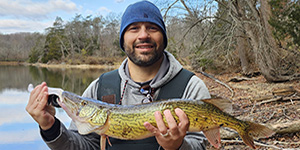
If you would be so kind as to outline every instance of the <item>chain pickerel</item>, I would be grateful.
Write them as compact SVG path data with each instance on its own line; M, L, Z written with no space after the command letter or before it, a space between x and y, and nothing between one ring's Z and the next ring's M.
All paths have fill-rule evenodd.
M153 126L157 126L154 115L155 111L163 112L165 110L169 109L177 122L179 123L179 120L174 111L177 108L182 109L186 114L189 120L189 127L188 131L193 132L197 132L202 131L210 143L216 148L220 148L221 144L219 128L221 127L227 127L236 130L246 145L250 146L251 148L255 149L253 137L271 137L274 133L272 130L265 126L248 121L243 121L238 119L223 111L227 107L232 105L227 100L220 98L201 100L192 100L174 99L157 101L150 103L135 105L124 105L110 104L100 101L79 96L73 93L66 91L60 91L58 92L51 92L56 93L59 98L59 104L74 121L80 134L87 134L93 132L95 132L101 136L101 149L105 149L105 136L126 140L134 140L143 139L154 135L145 128L143 124L147 122L151 123ZM166 120L164 120L166 125L167 125Z

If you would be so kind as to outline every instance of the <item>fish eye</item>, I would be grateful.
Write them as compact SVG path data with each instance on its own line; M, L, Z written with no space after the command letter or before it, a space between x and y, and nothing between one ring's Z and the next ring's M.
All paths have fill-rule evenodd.
M84 106L88 104L87 103L86 101L82 101L81 104L82 105Z

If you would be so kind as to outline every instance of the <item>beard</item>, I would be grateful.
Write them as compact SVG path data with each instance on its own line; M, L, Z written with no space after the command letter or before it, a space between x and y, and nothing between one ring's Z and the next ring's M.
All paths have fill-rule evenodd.
M163 55L163 50L160 49L163 49L156 46L158 45L154 42L148 41L141 41L143 42L138 42L134 43L132 47L129 46L125 44L125 42L124 41L124 46L125 52L129 59L135 64L139 66L143 66L144 67L150 66L157 62ZM147 52L137 53L135 49L136 45L142 43L151 43L153 46L154 50L150 52Z

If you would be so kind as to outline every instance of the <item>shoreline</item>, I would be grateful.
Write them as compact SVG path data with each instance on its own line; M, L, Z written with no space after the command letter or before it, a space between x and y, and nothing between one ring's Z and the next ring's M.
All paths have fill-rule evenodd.
M95 65L83 64L77 65L61 64L48 64L36 63L34 64L29 64L27 65L33 66L47 68L69 68L73 69L71 68L78 69L115 69L119 67L119 65Z
M109 70L117 69L119 68L121 64L119 63L117 63L113 65L103 65L97 64L99 65L83 64L78 65L62 64L53 64L35 63L20 62L14 61L0 61L0 66L10 65L12 66L16 66L20 65L25 66L32 66L45 68L58 69L111 69ZM183 65L183 68L187 69L192 71L192 70L191 66L187 65Z
M0 67L1 65L3 66L7 65L14 66L22 65L23 66L32 66L46 68L68 68L73 69L71 68L80 69L117 69L119 66L119 64L113 65L98 65L82 64L78 65L62 64L52 64L34 63L19 62L15 61L0 61Z

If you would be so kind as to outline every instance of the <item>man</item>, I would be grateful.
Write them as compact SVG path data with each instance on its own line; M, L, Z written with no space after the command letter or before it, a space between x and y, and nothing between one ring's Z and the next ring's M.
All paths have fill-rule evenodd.
M155 5L147 1L142 1L131 5L127 8L122 17L120 32L120 45L128 57L123 62L117 71L106 73L99 78L92 82L82 96L100 100L111 99L111 95L116 98L112 102L124 105L129 105L145 103L168 98L201 99L210 98L208 90L202 80L184 69L172 54L164 50L167 45L167 38L165 26L159 10ZM176 109L175 112L181 122L178 125L171 114L170 110L165 110L162 115L159 111L154 114L157 122L157 127L152 126L149 122L144 123L145 128L152 132L154 136L143 140L129 141L110 138L113 147L107 146L105 148L114 150L119 149L158 149L173 150L177 149L188 150L194 150L205 149L205 137L200 133L187 133L189 122L185 113L180 109ZM80 149L99 149L99 135L93 133L86 135L80 135L72 122L69 131L54 115L53 107L46 105L48 96L46 83L43 83L35 88L31 93L29 101L26 109L39 125L41 130L41 134L44 140L51 149L71 150ZM163 122L163 117L166 118L169 129ZM108 87L111 83L112 87ZM114 92L116 88L118 92Z

